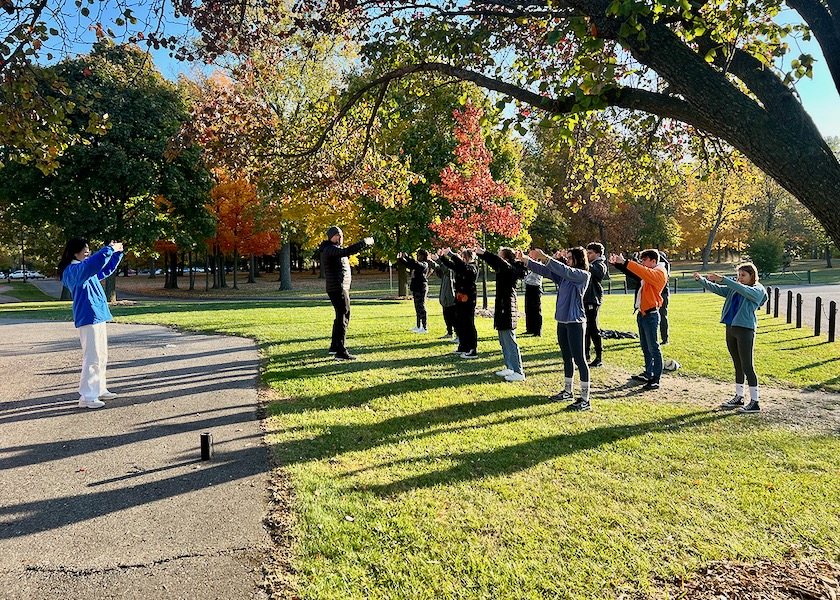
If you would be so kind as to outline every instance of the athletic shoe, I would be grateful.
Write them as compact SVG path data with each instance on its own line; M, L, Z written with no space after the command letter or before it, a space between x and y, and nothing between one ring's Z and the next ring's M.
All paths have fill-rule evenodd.
M107 391L101 394L100 393L99 399L102 400L109 400L117 398L118 396L117 394L109 391Z
M509 382L520 382L525 380L525 376L521 373L513 372L505 377L505 380Z
M478 358L477 350L476 349L472 349L471 351L465 352L461 354L461 357L465 359L473 359Z
M603 365L603 361L599 358L595 359L589 363L589 366L595 368L604 366Z
M641 382L647 383L651 380L650 379L645 372L644 374L644 372L637 375L632 375L630 379Z
M502 377L506 377L514 372L513 370L506 368L495 373L495 375Z
M731 409L736 408L743 407L745 403L743 396L735 394L733 398L721 404L721 408Z
M459 338L460 337L455 336L453 339L453 343L458 344L460 343Z
M575 399L572 393L564 389L556 394L548 398L553 401L569 401Z
M465 351L457 347L451 352L454 354L463 354Z
M418 333L420 330L420 328L416 326L410 329L411 332Z
M566 407L567 410L576 411L589 411L591 408L590 402L587 400L579 399Z
M440 337L439 339L453 339L453 334L445 334L441 336Z
M756 413L760 412L759 402L751 399L750 403L745 406L737 409L739 413Z
M648 381L642 388L644 390L657 390L661 387L660 386L659 382L652 381Z
M665 339L660 342L660 345L665 345L669 344L669 340L667 339Z
M78 405L79 409L80 408L96 409L105 406L105 403L97 399L89 399L84 397L80 397Z
M337 353L337 351L333 350L329 350L328 355L336 355Z
M425 328L421 328L417 330L418 335L419 334L424 334L428 333L428 330Z
M347 361L356 360L357 357L345 351L345 352L341 353L337 353L333 358L337 361Z

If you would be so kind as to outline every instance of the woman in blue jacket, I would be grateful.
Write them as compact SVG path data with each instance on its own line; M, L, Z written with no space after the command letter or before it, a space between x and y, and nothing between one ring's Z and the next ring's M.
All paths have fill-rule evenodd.
M79 390L80 394L79 407L95 409L104 406L102 399L114 399L118 395L109 391L106 385L107 345L106 322L112 318L100 280L110 276L117 269L123 254L123 243L113 241L91 256L88 243L84 238L75 238L68 241L57 269L59 278L72 294L72 308L75 325L79 332L83 354L83 359Z
M760 412L758 383L754 365L754 349L757 321L755 313L768 299L765 288L758 282L758 275L755 265L749 262L738 266L736 281L713 272L705 277L695 271L694 278L704 288L725 298L720 322L726 324L726 343L734 364L736 380L734 397L721 405L725 408L738 408L739 412L750 413ZM749 383L750 401L745 407L744 386L745 380Z
M557 401L564 400L573 400L574 366L578 367L581 383L581 397L567 408L581 411L590 410L590 370L585 358L584 332L586 323L583 300L584 294L590 279L586 250L580 246L566 251L559 251L553 259L538 249L532 250L527 265L528 269L554 281L557 286L555 319L558 323L557 330L558 340L564 365L565 388L550 399Z

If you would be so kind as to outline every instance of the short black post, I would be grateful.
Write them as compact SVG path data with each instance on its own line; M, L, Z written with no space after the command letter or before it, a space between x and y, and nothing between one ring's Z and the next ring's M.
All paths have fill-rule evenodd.
M213 444L212 433L208 432L204 432L200 434L201 459L202 461L210 460L213 456Z
M812 271L809 269L807 272L808 279L808 283L811 284L812 282Z
M771 311L772 297L772 288L768 286L767 290L768 296L768 300L766 304L766 314L770 315Z
M821 324L822 302L821 297L817 296L815 306L814 335L816 336L820 336Z
M673 293L677 293L678 291L678 284L679 280L676 278L674 278L673 281Z
M829 342L834 342L835 338L836 318L837 309L837 305L836 301L831 301L829 304L828 327L828 338Z
M608 280L608 284L607 291L608 294L611 294L611 280Z
M786 321L790 325L792 322L793 300L793 294L792 290L788 290L787 295Z
M627 292L627 283L625 280L623 283L623 293L626 294Z
M802 304L803 302L801 293L796 293L796 328L802 328Z
M780 291L777 286L774 290L774 309L773 314L776 319L779 315L779 307Z

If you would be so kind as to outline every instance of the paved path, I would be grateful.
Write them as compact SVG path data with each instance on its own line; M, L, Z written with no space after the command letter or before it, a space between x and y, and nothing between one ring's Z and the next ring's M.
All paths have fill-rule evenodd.
M0 320L0 364L3 377L0 398L0 597L10 600L134 598L234 599L263 598L261 565L271 543L263 525L268 464L257 412L258 353L252 341L240 338L178 333L162 327L110 323L109 388L121 395L99 410L79 410L77 389L81 355L77 333L72 323ZM200 432L212 431L215 444L215 459L202 463L199 450Z
M807 327L813 331L815 321L816 305L816 297L822 297L821 333L826 334L828 329L829 302L834 300L840 308L840 283L831 285L804 285L800 286L786 285L779 285L780 294L779 301L779 318L786 319L787 303L787 293L790 289L793 293L792 323L796 324L796 294L801 293L803 301L802 318L803 327ZM838 327L840 327L840 313L835 317L838 321ZM773 287L772 283L768 284Z

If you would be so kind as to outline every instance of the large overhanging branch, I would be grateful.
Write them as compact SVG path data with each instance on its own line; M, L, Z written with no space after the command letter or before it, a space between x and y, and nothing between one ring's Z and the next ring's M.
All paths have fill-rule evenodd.
M817 0L788 0L788 5L799 13L808 25L816 38L823 52L824 57L837 89L840 93L840 6L840 2L832 2L828 5L833 9L831 13Z

